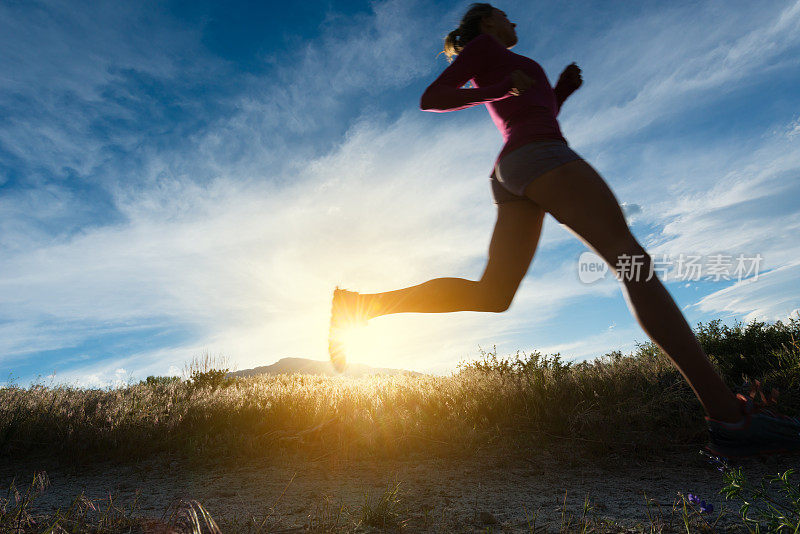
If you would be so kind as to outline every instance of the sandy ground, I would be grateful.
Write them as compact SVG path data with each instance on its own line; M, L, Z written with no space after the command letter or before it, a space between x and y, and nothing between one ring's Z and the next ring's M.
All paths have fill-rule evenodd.
M644 494L661 505L661 514L668 517L679 492L697 494L719 509L734 511L719 521L718 526L736 524L734 505L721 497L722 474L706 462L696 448L687 447L684 452L669 452L643 460L612 456L594 462L571 457L569 450L557 456L542 452L523 458L506 455L482 455L462 460L433 458L397 461L278 460L274 458L200 465L160 457L134 464L57 465L42 461L13 464L8 459L0 463L0 481L5 489L15 476L19 486L27 485L36 470L46 470L51 484L37 501L37 510L68 506L81 491L91 498L116 497L116 503L128 503L139 489L139 515L158 518L175 499L196 499L219 521L233 531L230 520L265 519L270 532L299 532L310 526L349 526L351 531L358 524L365 499L376 498L399 483L399 509L405 532L531 532L532 514L536 513L537 532L558 532L566 495L566 512L580 518L586 495L593 508L588 517L611 518L623 525L649 524ZM800 457L782 456L742 463L749 480L759 481L762 474L775 474L800 463Z

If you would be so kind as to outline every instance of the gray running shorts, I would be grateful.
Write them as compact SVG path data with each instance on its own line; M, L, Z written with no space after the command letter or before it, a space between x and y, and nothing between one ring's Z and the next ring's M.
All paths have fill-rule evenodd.
M524 145L505 155L497 164L490 178L494 203L499 204L519 200L528 200L524 195L524 190L531 182L544 173L571 161L583 159L569 147L566 142L558 140L534 141Z

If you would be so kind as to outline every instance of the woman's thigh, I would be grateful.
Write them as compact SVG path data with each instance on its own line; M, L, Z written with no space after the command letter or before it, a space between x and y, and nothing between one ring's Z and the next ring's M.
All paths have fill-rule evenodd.
M488 262L480 281L501 309L509 305L528 269L535 253L541 234L545 212L533 202L524 199L498 204L497 219L489 248Z
M540 176L526 187L524 194L565 226L614 267L620 254L645 253L629 229L617 199L602 177L583 159L564 164Z

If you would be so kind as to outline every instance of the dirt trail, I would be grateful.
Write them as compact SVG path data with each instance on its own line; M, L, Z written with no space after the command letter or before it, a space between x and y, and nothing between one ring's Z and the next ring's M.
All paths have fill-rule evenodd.
M638 522L649 526L644 494L661 504L662 513L668 516L679 492L697 494L714 505L715 510L735 508L718 494L722 486L722 474L705 462L694 447L683 453L668 453L642 461L611 456L599 463L570 458L565 453L560 460L544 452L525 459L508 456L474 457L466 460L430 459L395 461L356 461L334 464L330 460L308 461L267 459L216 465L194 466L163 457L128 465L101 463L81 467L35 463L0 465L0 482L6 488L15 476L19 487L29 482L35 470L46 470L52 484L37 501L37 510L66 506L82 491L91 498L106 497L110 491L120 503L128 502L139 488L140 514L158 518L176 498L195 498L218 520L262 518L273 509L268 522L272 531L290 531L308 524L336 523L336 512L344 505L353 516L341 515L339 525L356 524L367 495L374 499L399 482L400 518L406 521L405 532L528 532L531 513L537 512L536 526L550 525L545 531L558 531L566 492L566 511L580 518L585 496L595 508L589 516L612 518L619 523L631 526ZM781 472L798 463L798 458L786 456L742 463L749 480L758 482L763 474ZM724 519L717 525L738 524L732 515L730 523Z

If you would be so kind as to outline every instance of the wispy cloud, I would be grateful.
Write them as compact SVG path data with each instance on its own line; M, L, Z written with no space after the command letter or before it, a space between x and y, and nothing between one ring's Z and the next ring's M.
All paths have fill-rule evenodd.
M800 262L796 261L764 274L757 278L744 280L724 289L715 292L699 300L695 305L705 312L723 313L730 317L738 317L746 323L754 320L763 321L785 321L797 311L797 294L790 291L797 286L797 281L800 276Z
M601 84L598 90L581 92L570 105L573 111L562 119L575 145L585 146L612 141L616 138L638 132L656 121L705 106L736 91L759 82L783 68L797 68L800 45L800 2L773 4L770 9L740 4L736 8L722 12L711 3L673 6L633 19L622 19L611 28L584 45L588 51L586 72L587 88L593 83Z

